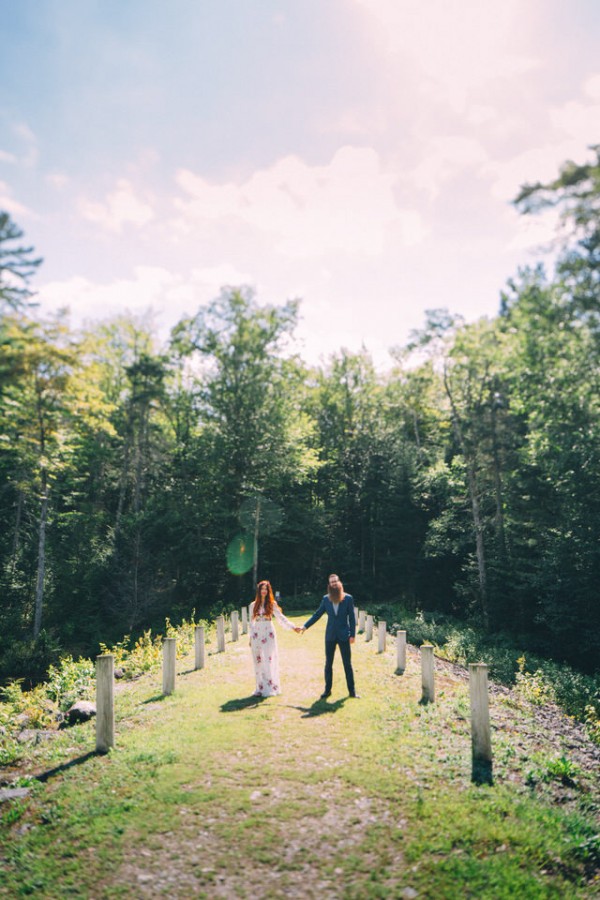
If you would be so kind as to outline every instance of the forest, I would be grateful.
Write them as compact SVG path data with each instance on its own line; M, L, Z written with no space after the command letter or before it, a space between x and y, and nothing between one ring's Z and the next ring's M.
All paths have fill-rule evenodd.
M248 286L226 286L212 302L176 324L165 342L143 321L126 316L75 331L66 313L44 318L35 304L35 279L42 263L8 212L0 215L0 680L41 678L61 653L93 655L103 643L192 614L206 618L251 600L255 578L269 578L288 608L312 605L333 570L362 607L381 600L403 609L452 616L590 674L597 671L600 647L600 148L594 146L590 163L565 163L553 182L524 185L514 203L523 215L539 215L546 206L559 209L562 223L550 272L541 262L519 271L501 288L497 316L468 323L442 306L429 312L421 329L392 350L393 368L378 373L367 352L349 353L331 337L332 355L321 367L309 366L289 348L301 310L298 300L267 306Z

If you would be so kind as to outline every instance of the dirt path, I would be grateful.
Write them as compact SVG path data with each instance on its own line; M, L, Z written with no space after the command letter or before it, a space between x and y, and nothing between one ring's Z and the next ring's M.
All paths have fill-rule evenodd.
M207 816L184 804L173 810L176 827L161 835L160 846L130 853L113 882L130 885L134 895L142 897L245 897L330 898L362 896L361 889L372 868L382 864L381 854L363 846L368 827L403 828L405 824L398 804L372 796L361 786L351 787L341 775L350 760L353 766L363 763L353 746L356 723L351 707L356 704L369 704L369 694L373 695L372 674L363 673L364 656L374 654L373 645L356 645L353 657L358 682L368 690L358 701L348 698L340 657L334 663L334 690L328 703L317 700L323 689L323 636L315 631L300 637L279 633L283 695L254 703L245 694L253 688L251 663L245 641L238 646L228 645L220 683L226 686L226 699L219 705L220 715L241 721L240 736L250 723L254 733L250 749L232 735L227 752L207 760L205 772L184 787L191 792L213 789L215 783L226 802L249 790L248 807L238 811L238 825L246 821L247 844L231 846L231 808L228 802L211 804ZM405 866L399 853L388 874L389 896L400 897ZM333 863L340 852L360 858L360 868L349 885L346 871ZM253 754L257 765L250 764L247 754ZM407 885L405 897L415 896Z
M73 766L63 765L36 790L13 826L4 859L10 865L11 889L0 889L3 898L35 893L47 900L76 896L91 900L119 898L216 898L362 900L425 900L507 900L514 897L592 897L600 881L594 847L596 826L584 823L600 810L600 750L591 744L581 727L552 707L532 708L509 690L490 685L494 789L472 785L467 672L458 666L436 660L436 703L421 706L420 654L413 646L408 648L406 672L395 675L395 642L391 638L384 654L360 635L352 653L360 700L348 699L341 658L335 657L333 695L323 703L324 630L320 622L302 637L278 629L283 695L262 700L253 699L254 679L247 639L227 643L225 654L208 649L205 669L193 672L189 658L181 662L175 695L162 697L160 672L120 686L117 702L117 747L105 758L84 750L93 744L92 724L72 733Z

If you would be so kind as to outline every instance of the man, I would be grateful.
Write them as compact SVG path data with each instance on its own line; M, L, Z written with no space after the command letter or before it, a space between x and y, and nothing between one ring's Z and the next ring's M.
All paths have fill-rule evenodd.
M342 583L336 574L331 574L328 580L328 593L324 596L318 609L302 627L302 631L308 630L326 612L328 616L325 637L325 651L326 655L325 670L325 689L320 699L325 699L330 696L332 688L333 663L336 647L339 646L343 662L347 685L350 697L358 698L355 688L354 675L352 667L350 645L354 643L356 627L353 597L345 593Z

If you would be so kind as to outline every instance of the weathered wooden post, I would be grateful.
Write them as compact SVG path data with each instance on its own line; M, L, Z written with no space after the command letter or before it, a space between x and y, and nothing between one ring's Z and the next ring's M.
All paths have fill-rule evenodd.
M421 647L422 677L422 695L421 702L425 704L430 702L434 702L435 698L434 673L434 649L432 645L424 643Z
M380 620L378 623L378 653L383 653L386 648L386 628L387 630L386 622Z
M195 669L197 670L205 667L205 635L204 626L195 626Z
M248 611L245 606L241 608L242 630L242 634L248 634Z
M358 631L358 627L360 612L360 610L355 604L354 609L354 614L355 618L356 628Z
M239 641L239 615L236 609L231 614L231 625L232 641Z
M358 632L364 633L365 629L366 611L361 609L359 613L358 622Z
M175 689L176 673L176 638L165 638L163 644L163 694L168 695L173 693Z
M366 618L365 639L367 641L371 641L373 634L373 616L368 614Z
M396 632L397 661L396 674L401 674L405 671L406 665L406 630L400 630Z
M473 762L492 763L491 733L489 711L488 688L488 666L483 663L469 664L469 676L471 719L472 751Z
M216 620L217 642L217 648L218 652L225 652L225 634L224 615L219 615Z
M114 730L114 654L101 654L96 657L96 752L105 753L115 745Z

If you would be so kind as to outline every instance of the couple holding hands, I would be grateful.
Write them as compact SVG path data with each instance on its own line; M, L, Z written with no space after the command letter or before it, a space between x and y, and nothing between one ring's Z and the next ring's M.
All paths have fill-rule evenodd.
M332 573L328 580L328 592L323 597L319 607L303 626L294 626L284 615L273 594L271 585L267 580L259 582L255 599L250 607L250 644L256 681L254 696L264 697L277 695L281 693L277 642L273 619L277 620L284 628L302 634L326 613L328 617L325 636L325 689L320 699L325 699L331 695L333 663L336 647L340 648L349 695L353 698L357 698L351 659L351 645L355 639L356 624L353 597L346 593L338 576Z

